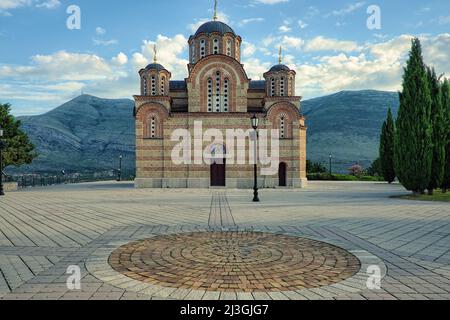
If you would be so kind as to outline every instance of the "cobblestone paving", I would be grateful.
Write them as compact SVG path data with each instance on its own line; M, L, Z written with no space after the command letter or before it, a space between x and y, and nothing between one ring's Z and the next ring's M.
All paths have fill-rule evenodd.
M248 299L450 299L450 205L446 203L431 203L392 199L388 197L405 193L401 186L369 183L322 183L312 183L307 190L261 190L261 204L252 204L252 190L227 190L225 196L236 227L240 230L266 232L322 241L349 251L362 261L361 271L353 277L333 285L309 289L274 292L224 292L153 286L149 286L114 271L107 263L107 258L116 249L127 243L152 237L178 233L206 232L212 230L208 224L212 210L212 190L136 190L126 183L118 184L98 183L14 192L0 199L0 299ZM367 266L380 265L383 275L380 290L371 290L364 286L367 276ZM82 290L67 290L67 268L70 264L80 266Z
M127 244L114 251L109 258L109 262L113 269L133 279L166 287L227 292L291 291L324 286L340 282L356 274L360 269L360 262L356 257L344 250L322 242L290 236L251 232L203 232L160 236Z

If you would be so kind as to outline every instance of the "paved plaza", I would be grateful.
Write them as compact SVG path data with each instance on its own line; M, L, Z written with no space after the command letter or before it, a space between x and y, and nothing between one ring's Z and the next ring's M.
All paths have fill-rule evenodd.
M401 186L381 183L347 182L311 182L307 189L269 189L260 191L261 204L252 203L252 190L212 190L134 189L131 183L106 182L31 189L10 193L0 199L0 299L191 299L198 300L269 299L278 300L343 299L450 299L450 203L419 202L389 198L396 195L407 194ZM81 269L81 290L69 290L67 282L71 265ZM373 272L379 272L382 288L368 286Z

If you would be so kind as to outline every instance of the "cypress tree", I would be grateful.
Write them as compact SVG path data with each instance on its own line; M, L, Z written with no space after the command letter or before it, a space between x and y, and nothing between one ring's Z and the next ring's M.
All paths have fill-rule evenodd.
M423 61L422 50L419 39L415 38L412 41L412 46L406 66L404 69L403 84L403 89L400 94L400 106L396 124L395 144L394 151L395 172L399 180L406 189L412 191L416 194L423 194L430 181L431 171L432 149L431 104L431 97L427 74L426 67Z
M445 194L449 188L450 190L450 82L446 78L441 87L441 91L442 105L444 110L445 120L445 125L447 136L446 135L445 160L445 167L443 181L441 187L442 190Z
M435 72L434 68L428 68L427 73L429 82L432 101L431 108L431 120L433 133L432 138L432 157L431 174L429 184L427 188L429 195L433 195L433 190L441 186L444 177L445 159L445 149L447 137L447 134L445 126L445 117L441 94L441 86Z
M380 141L380 158L381 168L382 174L384 178L388 183L392 183L395 179L394 158L394 144L395 128L391 110L390 107L388 111L387 120L383 124L381 136Z

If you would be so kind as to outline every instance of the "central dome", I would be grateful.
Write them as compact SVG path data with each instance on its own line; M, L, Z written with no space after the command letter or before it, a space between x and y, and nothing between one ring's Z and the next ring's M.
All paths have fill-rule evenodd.
M219 21L209 21L200 26L196 33L195 32L195 36L198 36L200 34L206 34L219 33L222 35L224 35L228 33L235 35L234 31L231 27L224 23Z

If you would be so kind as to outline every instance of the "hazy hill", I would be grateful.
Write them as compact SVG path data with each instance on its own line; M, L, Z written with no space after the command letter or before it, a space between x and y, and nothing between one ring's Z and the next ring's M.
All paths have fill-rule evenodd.
M315 161L326 163L328 168L329 154L333 155L335 165L340 171L344 171L354 163L358 162L366 168L378 157L379 137L383 122L386 118L389 106L391 107L395 117L398 111L399 103L398 93L368 90L363 91L344 91L331 95L309 100L303 102L302 109L307 121L308 131L308 158Z
M133 174L135 161L134 148L134 133L133 100L109 100L86 95L82 95L45 114L37 116L20 117L23 123L23 127L37 147L39 156L32 165L20 168L20 172L58 172L62 170L78 172L93 172L117 169L119 155L124 155L123 170ZM308 134L308 159L328 164L328 156L331 151L334 158L334 168L341 172L357 161L366 167L377 157L380 130L389 106L393 107L394 115L398 109L398 93L371 91L344 92L302 102L302 110L307 118Z
M127 171L134 171L135 156L134 151L134 135L133 102L129 100L114 100L102 99L87 95L82 95L45 114L37 116L20 117L23 127L37 147L39 155L32 165L21 169L32 171L45 172L67 170L65 171L88 172L103 171L117 168L119 155L124 155L123 168Z

